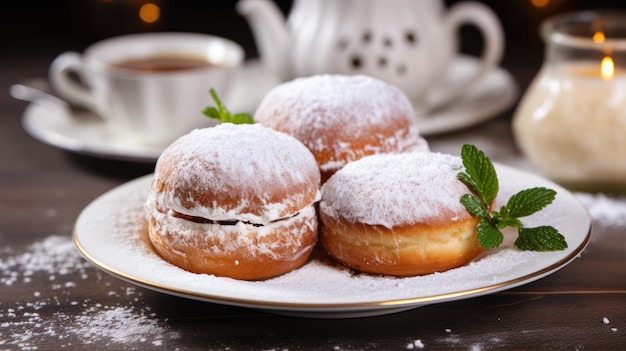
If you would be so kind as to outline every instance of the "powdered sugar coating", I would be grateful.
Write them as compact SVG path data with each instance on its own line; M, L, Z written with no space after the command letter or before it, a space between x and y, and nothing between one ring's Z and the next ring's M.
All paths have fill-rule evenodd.
M467 188L456 176L462 169L461 159L452 155L437 153L413 152L400 154L385 154L369 156L349 164L333 175L322 187L322 199L320 203L320 211L333 218L342 218L350 222L372 225L380 225L389 228L400 225L409 225L417 223L430 223L434 224L467 219L470 215L460 202L461 195L469 192Z
M212 223L197 223L175 217L168 213L161 213L155 207L154 194L150 194L145 205L146 210L153 219L153 224L158 233L173 233L169 238L169 244L175 247L182 247L192 249L197 246L196 240L201 237L203 241L209 241L215 243L210 249L212 254L221 256L234 255L244 252L249 257L263 256L278 260L294 260L310 253L313 247L300 245L302 240L309 232L316 230L316 215L315 206L312 204L303 209L295 216L279 221L260 226L242 222L231 225L223 225ZM260 239L267 235L276 234L277 230L282 232L282 241L265 241ZM288 231L284 228L293 228ZM291 225L294 223L302 225Z
M366 125L379 124L392 116L390 109L398 111L413 111L410 102L398 89L374 78L362 75L354 76L332 75L320 75L316 76L300 78L281 84L270 91L260 104L259 110L266 108L265 103L279 100L281 104L275 104L273 109L280 109L288 112L279 114L297 114L305 117L284 120L290 124L291 130L302 131L308 131L310 123L316 126L321 130L335 127L340 122L350 122L343 125L346 134L356 134ZM326 110L332 111L333 115L328 118L321 113ZM355 120L355 111L363 111Z
M313 152L322 170L337 170L349 161L357 159L365 155L387 152L400 152L408 150L428 151L428 146L425 140L419 136L412 105L404 93L397 88L382 81L368 76L360 75L351 76L326 74L300 78L284 83L272 89L261 102L255 115L255 121L270 127L289 133L301 141Z
M319 171L313 156L306 147L293 137L259 125L237 125L226 123L215 127L195 130L177 140L164 151L157 162L153 187L155 194L154 201L164 208L188 215L219 221L239 220L260 224L266 224L274 220L290 216L319 199Z

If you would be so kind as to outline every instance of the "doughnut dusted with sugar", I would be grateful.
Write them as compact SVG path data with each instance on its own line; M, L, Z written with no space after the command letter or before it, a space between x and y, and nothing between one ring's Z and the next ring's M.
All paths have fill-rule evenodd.
M210 128L195 130L172 143L158 159L150 194L145 204L150 239L156 251L167 261L188 271L249 280L266 278L282 274L303 265L307 260L317 241L317 220L315 205L320 197L320 173L314 158L307 148L293 137L259 125L237 125L226 123Z
M384 154L365 157L347 165L330 178L322 187L322 199L319 205L321 224L321 243L332 257L349 267L362 272L399 276L420 275L443 271L466 264L483 252L476 235L478 219L470 214L460 202L462 195L470 192L456 176L463 168L460 158L445 154L426 152L413 152L398 154Z
M428 146L425 140L420 138L412 104L401 90L380 80L364 75L351 76L343 75L317 75L304 78L300 78L278 85L268 92L255 112L254 119L259 123L294 136L309 148L317 160L322 176L322 183L347 163L368 155L383 153L403 152L412 150L427 151Z

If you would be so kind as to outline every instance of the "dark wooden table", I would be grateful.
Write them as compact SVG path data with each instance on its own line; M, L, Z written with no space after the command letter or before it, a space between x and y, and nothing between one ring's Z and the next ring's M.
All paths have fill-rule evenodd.
M68 153L38 142L25 133L21 126L21 119L26 103L12 99L8 94L9 85L25 77L45 76L49 62L62 47L25 54L4 53L0 58L0 349L169 349L231 349L293 350L298 349L363 350L443 349L472 350L511 349L626 350L626 218L618 218L626 215L626 197L577 193L595 216L592 242L581 256L561 270L536 282L496 294L453 302L437 304L385 316L351 319L310 319L279 316L249 309L196 301L151 291L120 280L98 270L81 258L71 242L73 224L80 211L97 196L125 182L152 171L154 165L110 161ZM521 159L509 130L514 107L489 122L465 130L428 138L435 151L458 150L461 144L470 142L488 150L497 150L493 159L504 163ZM523 92L537 70L537 61L525 60L516 54L508 55L504 65L514 76Z

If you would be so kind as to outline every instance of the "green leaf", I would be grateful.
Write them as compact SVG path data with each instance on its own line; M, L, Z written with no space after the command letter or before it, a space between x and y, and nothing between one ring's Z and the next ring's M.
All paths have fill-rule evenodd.
M507 206L510 216L518 218L530 215L542 209L551 203L554 199L556 195L556 191L542 187L537 187L520 191L509 199Z
M240 113L232 115L220 99L214 89L210 89L209 93L215 102L217 107L210 106L203 109L202 113L209 118L216 119L223 123L244 124L253 124L254 121L251 115L246 113Z
M523 225L520 220L514 217L511 217L508 208L505 206L501 206L500 212L494 211L491 212L492 219L492 223L501 229L507 227L520 227Z
M568 246L564 236L559 233L554 227L548 226L541 226L534 228L520 228L519 231L518 237L515 243L515 246L523 250L540 251L554 251L566 249Z
M480 243L480 246L487 249L491 249L499 247L503 241L503 234L486 218L482 218L477 227L478 239Z
M223 104L219 98L216 92L212 87L209 91L209 92L215 102L217 106L218 112L219 110L220 115L227 116L231 115L230 114L230 113L226 107Z
M469 212L473 215L477 217L487 217L488 212L484 205L480 201L477 197L471 194L464 194L461 198L461 202Z
M468 144L462 145L461 155L462 161L466 172L469 177L462 176L464 177L460 180L469 181L483 203L487 205L491 204L497 195L499 188L496 170L490 159L480 150L476 146Z
M474 193L478 194L479 190L478 191L478 186L474 181L470 175L464 172L460 172L457 174L457 178L466 184L470 190Z
M247 113L237 113L239 114L232 115L231 120L232 123L237 124L252 124L254 123L253 119L251 115Z
M218 111L215 107L207 107L203 110L203 114L208 117L211 118L216 119L221 121L220 115Z
M496 224L498 228L502 229L506 227L513 227L518 228L523 226L523 224L519 219L510 217L506 217L508 218L500 218L497 222Z
M473 194L463 194L460 200L468 212L480 219L476 229L480 246L487 249L497 248L502 244L504 237L500 229L508 227L518 228L518 237L515 244L519 249L540 251L555 250L561 250L567 247L565 239L557 230L549 226L533 228L524 228L519 218L532 214L542 209L553 201L556 195L554 190L541 187L532 188L520 191L509 199L506 205L500 207L499 211L490 211L499 190L499 186L495 168L489 158L480 150L472 145L467 144L462 146L461 157L465 170L457 174L457 178L466 185Z

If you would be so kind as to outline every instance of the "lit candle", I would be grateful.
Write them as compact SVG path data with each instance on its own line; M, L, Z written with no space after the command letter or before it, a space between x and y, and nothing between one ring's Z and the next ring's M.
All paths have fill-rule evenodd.
M622 67L616 66L615 55L623 55L623 53L606 49L607 40L603 32L595 32L589 43L597 43L596 53L587 60L582 61L574 54L565 58L558 56L559 60L553 58L544 65L521 101L514 118L513 127L518 145L525 155L547 176L563 183L586 186L591 183L618 184L626 184L626 73Z
M603 79L608 80L613 78L614 74L614 63L611 57L610 56L606 56L602 59L601 64L601 75Z

